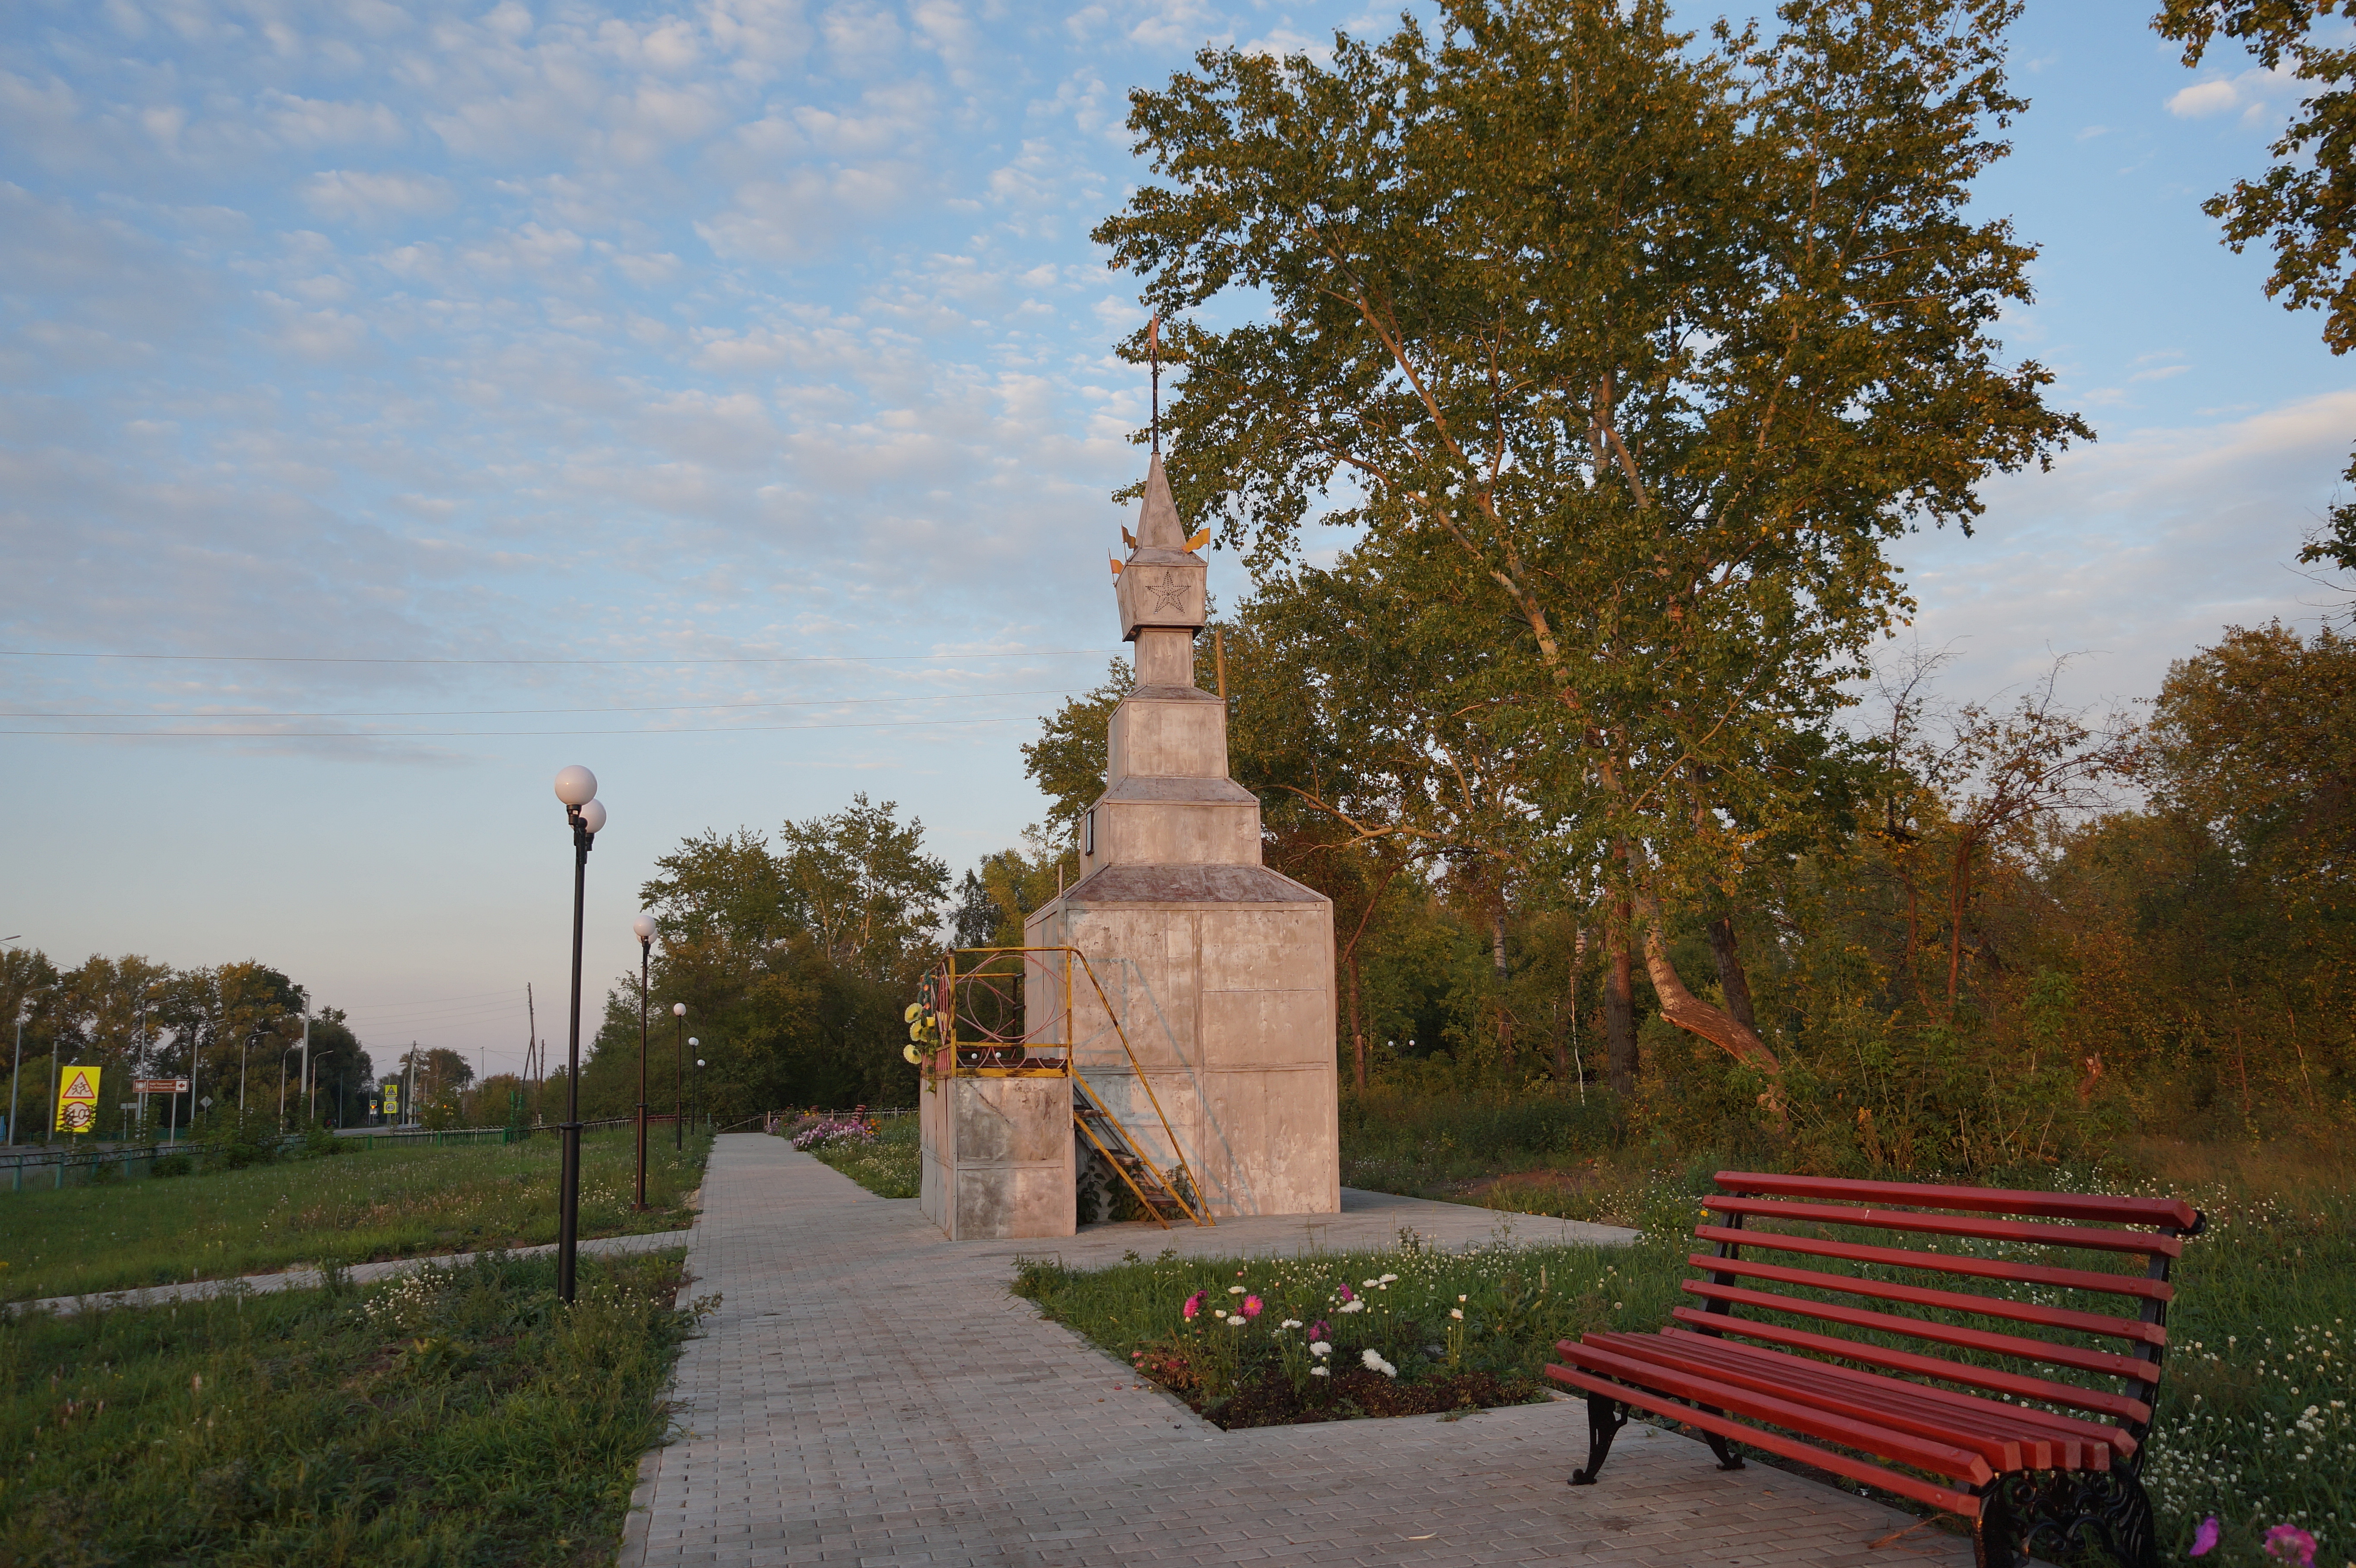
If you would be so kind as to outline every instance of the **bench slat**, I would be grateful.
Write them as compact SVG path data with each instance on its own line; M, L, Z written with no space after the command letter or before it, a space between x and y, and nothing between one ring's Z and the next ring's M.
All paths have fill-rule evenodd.
M2083 1228L2029 1222L1988 1220L1897 1210L1806 1204L1785 1200L1709 1195L1700 1200L1705 1207L1723 1212L1770 1217L1792 1221L1846 1225L2177 1258L2182 1254L2182 1239L2143 1232Z
M1844 1200L2127 1224L2191 1228L2199 1211L2181 1199L2136 1198L1877 1181L1751 1172L1720 1171L1714 1179L1726 1191Z
M1731 1413L1770 1422L1779 1428L1868 1452L1889 1461L1924 1469L1971 1484L1985 1483L1997 1473L1985 1456L1974 1449L1902 1431L1869 1417L1859 1418L1761 1392L1739 1388L1708 1376L1642 1360L1591 1343L1562 1341L1558 1352L1591 1371L1625 1379L1649 1390L1695 1400Z
M2100 1413L2139 1424L2149 1422L2150 1404L2127 1396L2004 1371L1973 1365L1692 1307L1676 1307L1671 1312L1674 1320L1708 1332L1731 1334L2011 1395Z
M1944 1291L1852 1275L1843 1275L1740 1259L1692 1254L1688 1260L1693 1266L1715 1273L2006 1319L2043 1327L2063 1328L2153 1345L2167 1344L2164 1327L2132 1319L1965 1293Z
M1564 1366L1550 1364L1545 1370L1549 1379L1583 1391L1604 1395L1761 1450L1890 1491L1973 1520L1980 1517L1981 1499L1811 1444L1694 1409L1673 1400Z
M2159 1375L2158 1364L2111 1352L2084 1349L2047 1341L1965 1328L1929 1319L1910 1317L1688 1279L1680 1284L1685 1291L1706 1298L1812 1317L1853 1328L1883 1332L2082 1371L2156 1383Z
M1590 1336L1644 1360L1667 1360L1772 1392L1781 1389L1810 1403L1849 1402L1881 1423L1929 1435L1975 1441L1997 1469L2108 1469L2119 1433L2095 1424L1983 1397L1852 1369L1670 1327L1650 1335Z
M1985 1278L2133 1296L2166 1302L2174 1299L2173 1284L2140 1275L2034 1265L2006 1261L1829 1241L1779 1232L1700 1224L1694 1233L1704 1241Z

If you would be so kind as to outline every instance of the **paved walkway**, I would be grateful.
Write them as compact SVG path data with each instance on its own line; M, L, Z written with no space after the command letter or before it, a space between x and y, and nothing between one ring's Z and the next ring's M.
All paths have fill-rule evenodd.
M905 1200L881 1200L780 1139L747 1134L717 1140L691 1257L696 1293L721 1291L722 1308L685 1351L677 1375L684 1436L648 1457L621 1552L622 1568L732 1568L757 1564L958 1565L1584 1563L1665 1567L1969 1563L1969 1544L1925 1528L1873 1546L1915 1521L1882 1505L1762 1467L1721 1474L1701 1445L1631 1424L1598 1487L1573 1489L1564 1478L1585 1456L1584 1407L1570 1402L1479 1413L1221 1432L1004 1290L1012 1254L1060 1253L1068 1263L1108 1261L1122 1251L1269 1251L1387 1243L1406 1222L1454 1244L1487 1240L1496 1214L1366 1195L1338 1218L1226 1222L1208 1233L1119 1226L1050 1243L950 1244ZM1515 1218L1520 1240L1552 1240L1555 1222Z
M0 1314L16 1311L44 1311L62 1315L104 1307L134 1307L209 1298L240 1289L250 1294L269 1294L286 1290L316 1288L326 1282L316 1269L298 1268L280 1272L131 1290L40 1299L12 1305L0 1305ZM692 1230L671 1231L583 1241L576 1244L580 1253L632 1253L680 1248L692 1243ZM366 1284L412 1273L430 1265L450 1268L466 1265L482 1253L427 1255L352 1265L348 1275L354 1284ZM555 1253L555 1243L508 1250L507 1256L524 1257Z

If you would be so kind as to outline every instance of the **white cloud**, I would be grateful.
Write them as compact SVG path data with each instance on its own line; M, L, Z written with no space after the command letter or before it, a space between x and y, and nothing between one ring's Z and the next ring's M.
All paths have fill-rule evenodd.
M455 202L451 183L437 176L393 171L376 172L337 169L316 173L298 188L304 202L321 216L358 223L372 223L394 218L424 216L446 211Z
M2278 109L2302 97L2303 88L2286 64L2271 70L2253 69L2231 77L2217 77L2193 83L2174 93L2166 102L2169 112L2179 118L2199 119L2240 111L2245 123L2261 123Z

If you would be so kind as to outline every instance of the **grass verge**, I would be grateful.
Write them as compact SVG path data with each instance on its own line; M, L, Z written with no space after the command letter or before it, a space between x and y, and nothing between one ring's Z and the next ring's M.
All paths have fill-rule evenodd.
M170 1178L0 1195L0 1301L18 1301L268 1272L320 1262L355 1264L391 1258L540 1243L557 1239L558 1139L541 1135L517 1145L454 1148L382 1147L318 1158ZM661 1139L648 1147L648 1211L632 1211L635 1142L630 1128L584 1136L580 1219L583 1238L675 1230L692 1221L686 1200L700 1185L711 1137L690 1133L683 1154Z
M682 1253L581 1260L579 1300L568 1310L554 1301L554 1260L489 1256L455 1269L434 1268L365 1291L335 1288L59 1316L22 1312L0 1324L0 1562L77 1568L149 1563L250 1568L293 1563L346 1565L574 1564L611 1561L640 1454L663 1437L669 1413L659 1396L674 1356L706 1304L678 1309Z
M920 1129L916 1116L905 1115L880 1122L872 1137L843 1136L813 1147L808 1151L880 1197L913 1200L920 1195L921 1168Z

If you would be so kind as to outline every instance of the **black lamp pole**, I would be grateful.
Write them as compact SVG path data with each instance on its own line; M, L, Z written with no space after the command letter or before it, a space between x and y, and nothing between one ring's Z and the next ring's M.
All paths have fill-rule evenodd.
M560 1222L558 1265L560 1299L570 1306L575 1297L581 1135L578 1098L585 865L596 832L605 821L605 808L594 801L595 779L586 768L574 766L558 774L557 791L573 830L575 852L575 883L572 933L572 971L567 1089L567 1119L561 1125Z
M634 1208L641 1211L647 1208L646 1183L648 1140L647 1061L648 1033L648 1012L651 933L642 928L639 934L641 948L641 1038L638 1057L638 1089L636 1134L636 1182Z
M675 1032L675 1087L674 1103L675 1150L683 1153L683 1022L685 1005L681 1003L674 1005Z

